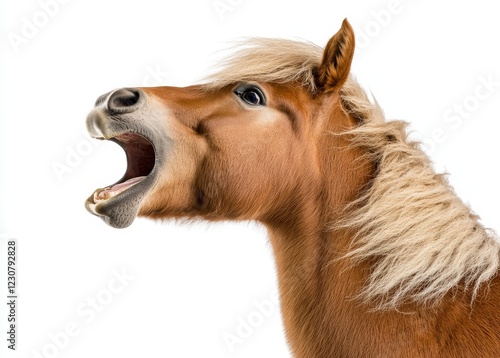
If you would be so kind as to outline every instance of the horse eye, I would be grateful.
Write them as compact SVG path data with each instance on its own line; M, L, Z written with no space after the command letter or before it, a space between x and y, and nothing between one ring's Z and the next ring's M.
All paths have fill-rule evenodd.
M263 92L258 88L254 86L241 86L233 92L240 97L243 101L249 105L254 106L258 106L265 105L265 98Z
M242 97L243 100L249 104L254 105L258 105L261 103L261 99L258 93L254 91L250 90L249 91L243 92L241 97Z

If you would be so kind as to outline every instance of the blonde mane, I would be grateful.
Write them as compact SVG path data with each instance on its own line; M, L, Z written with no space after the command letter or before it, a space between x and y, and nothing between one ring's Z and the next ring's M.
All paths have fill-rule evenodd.
M472 292L472 300L474 300L482 284L487 282L495 276L499 268L500 246L493 233L482 226L477 215L459 199L443 174L436 174L428 157L420 148L419 143L408 141L405 121L370 121L348 132L353 136L353 144L365 148L367 154L377 165L377 172L367 189L357 200L349 205L348 216L336 226L355 228L357 233L353 241L353 248L347 256L359 261L375 258L368 282L361 296L366 301L376 301L379 309L395 308L403 303L414 302L424 304L435 304L446 294L461 284Z
M314 70L320 64L323 52L322 48L311 43L279 39L255 38L235 45L236 52L221 63L221 69L205 78L207 89L218 89L237 82L254 81L281 83L289 83L296 82L305 87L313 94L317 89L315 81Z
M352 244L352 249L347 257L357 262L369 260L373 263L369 277L361 296L365 302L376 303L379 309L395 308L405 303L434 304L461 284L470 292L474 300L481 286L496 276L499 268L500 245L495 239L495 234L482 226L477 215L457 197L444 175L436 174L428 157L420 148L419 144L408 139L406 129L407 123L400 121L386 121L378 103L372 103L358 83L351 77L341 89L341 102L345 111L358 119L360 125L346 133L352 140L352 145L362 147L377 167L376 174L357 200L348 206L345 219L332 226L353 228L357 233ZM285 40L257 39L244 44L242 49L224 62L222 70L208 77L207 89L217 89L240 81L259 81L279 83L297 82L314 94L317 90L315 83L315 71L322 59L322 48L309 43Z

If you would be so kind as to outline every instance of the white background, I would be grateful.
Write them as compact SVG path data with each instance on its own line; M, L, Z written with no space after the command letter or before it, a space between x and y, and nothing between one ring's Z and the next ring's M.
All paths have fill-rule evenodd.
M179 86L190 85L208 73L218 54L231 40L254 36L298 38L324 45L337 30L343 18L347 16L358 33L359 47L351 70L362 84L374 93L389 118L409 120L418 137L436 143L426 146L438 169L450 172L450 179L460 196L480 214L486 226L500 229L495 203L500 201L498 181L500 90L498 84L474 99L475 93L482 80L500 81L500 52L498 11L491 1L312 1L303 2L250 0L151 1L121 1L69 0L41 16L43 0L1 1L1 47L0 232L18 238L19 260L18 351L11 356L36 357L35 351L48 357L289 357L277 308L261 322L255 303L271 299L277 287L271 250L263 229L251 223L206 224L156 223L139 219L127 230L114 230L86 212L82 203L94 189L118 180L125 168L124 152L113 143L94 143L85 133L84 121L97 96L117 87L167 84ZM224 339L224 332L238 336L237 328L252 316L256 327L230 350ZM102 301L93 318L77 313L94 296ZM465 103L468 110L450 124L443 118ZM27 38L21 33L27 22L38 21L37 31ZM124 287L114 281L113 270L132 276ZM60 334L70 324L77 328L74 336L64 340ZM5 295L2 291L0 324L5 325ZM0 352L5 352L5 327L1 327ZM86 150L79 160L71 159L68 152ZM66 165L68 171L56 176L54 165ZM13 45L14 36L24 36L24 42ZM52 344L50 336L59 337L59 348ZM0 268L1 284L4 290L5 270ZM121 291L109 295L108 284ZM222 14L213 5L229 7Z

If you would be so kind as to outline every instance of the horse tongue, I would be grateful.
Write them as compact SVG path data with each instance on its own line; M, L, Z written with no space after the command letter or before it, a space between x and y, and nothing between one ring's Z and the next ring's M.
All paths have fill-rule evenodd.
M146 177L144 176L138 176L140 177L135 177L128 180L122 183L117 184L113 186L110 188L112 191L116 191L120 192L143 180Z
M99 200L105 200L118 194L131 187L141 181L145 178L145 176L141 176L139 177L135 177L128 180L122 183L119 183L112 186L104 189L98 193L96 199Z

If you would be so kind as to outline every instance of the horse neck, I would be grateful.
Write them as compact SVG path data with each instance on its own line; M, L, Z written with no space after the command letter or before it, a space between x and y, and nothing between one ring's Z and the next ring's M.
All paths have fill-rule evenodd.
M337 103L323 112L332 114L325 121L318 135L317 156L321 174L316 182L306 177L306 183L289 201L288 210L266 223L276 259L283 320L288 340L295 357L309 358L377 356L434 357L477 356L496 356L500 347L500 327L497 303L500 299L500 290L494 289L500 282L500 275L496 276L490 285L479 295L488 299L475 302L471 312L471 293L455 291L448 294L433 309L426 309L411 302L402 306L401 310L377 311L355 299L364 287L374 259L356 263L343 257L350 251L355 232L334 226L346 205L358 197L373 176L375 167L358 147L351 146L347 137L328 133L340 133L355 125L354 120L346 115ZM449 338L451 343L443 343L442 337Z
M280 271L281 265L290 269L289 265L297 266L297 270L308 271L323 264L322 257L317 256L322 252L331 249L342 249L338 246L349 246L351 237L349 233L331 230L332 225L341 215L346 205L357 198L373 174L374 165L367 160L361 149L350 146L349 139L342 135L337 135L355 126L355 121L343 111L335 94L333 101L329 101L318 114L316 132L317 144L315 148L318 170L310 170L306 168L301 176L304 180L297 187L292 198L288 198L286 208L265 222L271 234L271 238ZM320 178L311 178L308 172L317 172ZM345 240L333 239L332 236L345 238Z
M355 199L373 173L373 166L363 158L362 153L359 149L349 147L348 140L342 136L330 135L324 133L339 133L352 127L354 121L342 111L336 100L333 105L325 110L329 115L324 117L318 136L318 154L321 177L312 186L308 180L307 190L297 192L297 197L290 199L290 209L277 220L266 223L275 255L284 323L292 348L297 354L302 348L296 346L298 341L313 345L315 333L328 331L336 325L326 321L325 307L334 304L331 300L343 301L352 297L360 287L358 283L362 281L362 271L348 266L344 267L330 264L346 253L352 238L352 233L342 230L331 230L332 223L338 218L346 204ZM299 337L307 331L312 337L294 340L289 337ZM329 332L330 338L335 336L335 332ZM311 351L312 347L307 347L305 351Z

